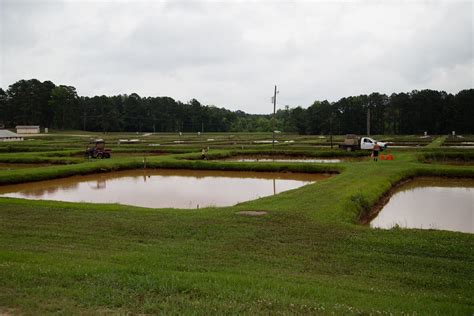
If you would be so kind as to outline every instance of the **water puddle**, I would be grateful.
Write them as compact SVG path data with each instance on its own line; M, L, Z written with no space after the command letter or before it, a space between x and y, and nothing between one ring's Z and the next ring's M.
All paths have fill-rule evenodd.
M371 227L389 229L395 226L406 228L435 229L474 233L474 179L419 178L418 178L397 189L394 194L380 212L376 218L370 223Z
M5 186L0 186L0 196L33 199L79 202L106 203L116 203L156 208L194 208L210 206L229 206L242 202L276 194L327 178L331 175L292 173L244 172L192 170L159 170L133 170L73 177L53 180Z

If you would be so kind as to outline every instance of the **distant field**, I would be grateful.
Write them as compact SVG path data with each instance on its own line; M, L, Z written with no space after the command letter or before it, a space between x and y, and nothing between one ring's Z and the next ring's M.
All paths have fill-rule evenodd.
M4 185L120 170L146 168L327 173L334 175L328 179L296 189L229 207L190 209L152 209L112 204L76 203L0 198L0 314L279 314L375 314L470 315L474 313L473 234L445 231L395 228L387 230L373 229L362 223L390 193L393 186L411 177L425 176L474 178L474 150L468 146L450 148L445 145L474 141L474 136L464 134L463 138L378 135L372 137L398 146L383 153L393 155L394 160L373 162L366 151L346 152L331 146L330 137L277 133L275 148L271 145L272 133L139 134L110 133L104 134L76 131L56 132L47 135L26 137L24 142L0 143L0 184ZM277 162L245 162L224 160L234 157L273 157L281 158L351 158L337 163ZM82 153L91 139L102 138L112 151L112 158L99 160L85 158ZM241 216L240 211L265 211L262 216ZM137 144L119 144L124 139L140 139ZM202 160L201 149L209 147L208 160ZM333 142L343 141L344 135L333 136Z
M26 136L25 142L19 142L4 144L0 144L0 150L5 152L9 148L29 148L35 152L42 148L49 149L84 149L90 139L102 138L107 142L109 147L119 149L158 149L165 147L181 148L185 147L236 148L258 148L271 146L272 133L185 133L181 134L175 133L107 133L107 134L78 131L54 132L46 134ZM281 133L275 133L275 147L289 149L296 147L302 148L331 147L330 135L301 135ZM374 135L373 138L396 145L420 147L430 143L438 136L396 135ZM342 142L345 135L332 135L333 143ZM133 144L119 144L119 140L139 140ZM456 142L474 140L474 136L467 135L461 140L456 139Z

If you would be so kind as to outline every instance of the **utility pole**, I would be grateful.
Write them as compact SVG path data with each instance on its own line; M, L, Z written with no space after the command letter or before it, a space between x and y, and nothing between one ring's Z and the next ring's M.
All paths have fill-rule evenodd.
M333 116L332 112L329 119L330 127L330 139L331 149L333 149L333 140L332 125L333 120Z
M368 107L367 114L367 136L370 136L370 107Z
M273 110L272 128L272 149L274 149L275 137L275 122L276 106L276 102L277 86L275 85L274 91L273 102L273 106L274 106Z

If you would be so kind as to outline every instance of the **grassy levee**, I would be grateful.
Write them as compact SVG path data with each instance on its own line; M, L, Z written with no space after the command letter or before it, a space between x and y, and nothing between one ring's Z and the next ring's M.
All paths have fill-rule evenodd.
M357 224L359 215L372 207L396 183L406 178L424 175L474 177L474 169L469 167L418 163L415 153L394 151L395 161L387 161L332 164L278 163L250 163L177 159L196 157L199 153L147 158L147 167L272 171L340 172L329 179L270 197L247 202L231 207L194 210L150 209L127 206L58 202L0 198L0 312L33 314L58 313L116 313L211 314L390 314L457 315L471 315L474 311L473 235L453 232L409 229L380 230ZM144 167L140 158L121 158L63 166L56 166L31 170L0 173L0 183L7 183L17 176L29 182L28 177L53 177L125 168ZM242 210L266 210L268 214L261 217L249 217L236 214ZM226 151L214 151L210 155L228 155Z
M67 165L59 165L43 167L32 169L24 169L0 171L0 185L12 184L61 178L76 175L84 175L88 174L123 170L143 167L143 163L136 159L124 159L121 161L114 161L113 163L109 163L106 161L90 162Z
M40 163L63 164L74 164L83 162L85 160L83 158L71 157L78 152L70 150L68 151L37 152L36 153L26 152L19 154L9 153L0 155L0 163Z
M447 151L440 150L436 151L425 152L419 153L417 157L418 157L419 161L424 162L474 162L474 151L465 150Z
M368 153L364 151L358 151L348 152L339 150L321 149L312 150L306 149L307 150L283 149L276 149L274 150L270 149L259 149L237 150L233 149L219 150L212 150L207 155L208 160L216 160L228 158L235 156L241 156L258 157L262 156L267 157L276 156L294 157L317 158L355 158L368 157ZM174 156L179 159L194 160L202 160L202 157L200 153L193 152Z
M246 155L250 156L255 155L262 155L267 156L276 155L274 156L282 155L291 157L300 156L310 157L325 158L332 158L355 157L365 157L368 155L367 152L361 151L348 152L340 150L334 149L332 150L328 148L326 149L296 149L298 148L279 149L273 150L270 148L265 150L258 149L242 150L231 150L229 153L230 156L241 155Z
M34 152L42 152L50 150L51 151L56 151L65 149L62 147L58 147L40 146L36 147L20 146L16 145L18 146L0 146L0 153L13 153Z
M427 147L425 148L437 148L441 147L444 142L447 138L449 136L440 136L436 138L429 144L425 146Z

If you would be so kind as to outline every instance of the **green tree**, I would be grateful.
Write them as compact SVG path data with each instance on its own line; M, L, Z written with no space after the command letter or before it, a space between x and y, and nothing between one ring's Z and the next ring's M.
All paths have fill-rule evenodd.
M1 88L0 89L0 125L5 125L8 117L7 116L7 96L5 91Z
M291 110L290 115L290 124L294 129L293 131L298 133L299 134L306 134L307 132L307 128L308 124L307 119L306 110L299 106Z
M308 109L308 134L329 134L335 119L335 115L336 107L332 105L326 100L321 102L316 100Z
M80 115L79 106L79 101L77 93L75 87L61 85L54 88L51 93L51 97L49 101L49 105L52 110L53 114L53 127L60 129L77 129L80 125L80 120L77 119Z
M455 113L454 114L454 121L458 123L453 126L452 130L456 130L459 133L463 133L474 134L474 126L473 122L474 116L474 89L461 90L455 97L454 100Z
M387 105L389 104L389 98L384 94L374 92L368 96L368 100L367 107L370 108L370 124L371 134L384 134L385 132L387 118L386 120Z
M36 79L32 79L30 80L20 80L11 85L7 91L7 103L6 108L7 124L11 127L19 124L30 125L39 125L49 127L52 120L52 111L50 111L49 102L52 90L55 86L52 82L48 81L43 82L43 83Z
M145 117L143 109L143 104L142 100L138 94L132 93L131 95L125 96L123 113L122 114L124 122L124 127L126 131L130 131L135 132L142 131L142 126L144 122L144 117Z

